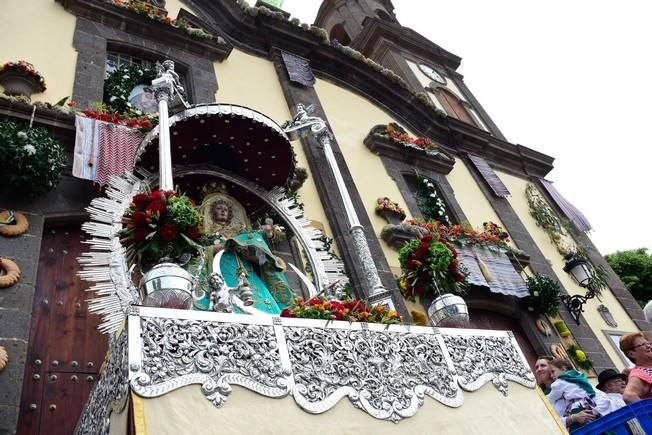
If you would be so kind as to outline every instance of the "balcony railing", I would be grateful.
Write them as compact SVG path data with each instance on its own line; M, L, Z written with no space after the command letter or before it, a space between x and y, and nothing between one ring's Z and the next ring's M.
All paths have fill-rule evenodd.
M589 435L606 433L611 435L652 434L652 399L649 399L631 404L605 416L600 418L592 423L581 428L573 432L573 435Z

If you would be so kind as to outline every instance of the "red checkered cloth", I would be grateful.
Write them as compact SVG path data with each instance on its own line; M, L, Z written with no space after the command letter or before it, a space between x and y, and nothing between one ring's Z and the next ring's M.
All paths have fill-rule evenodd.
M143 139L144 134L136 130L123 126L115 124L103 122L98 122L96 128L99 128L99 153L97 173L95 181L101 184L107 184L112 175L120 175L133 170L136 150Z

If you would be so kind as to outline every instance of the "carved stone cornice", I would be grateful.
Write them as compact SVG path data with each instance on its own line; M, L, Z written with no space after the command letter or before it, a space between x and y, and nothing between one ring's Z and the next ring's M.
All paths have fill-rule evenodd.
M203 57L220 61L227 58L233 47L219 38L207 39L191 37L184 29L177 28L148 18L130 11L119 8L104 0L55 0L67 10L76 15L120 29L134 36L138 35L160 41L174 47L189 51ZM186 17L191 14L186 12Z
M451 172L455 163L455 159L442 150L432 150L428 151L415 148L398 143L383 133L387 126L383 125L375 125L364 139L364 144L374 153L385 156L392 159L404 162L416 168L420 169L431 170L443 174L447 174Z
M369 17L365 19L363 30L351 42L352 47L364 53L371 53L376 51L388 44L392 44L397 47L421 57L438 63L452 70L456 70L459 66L461 62L461 57L449 52L410 28L404 27L397 23L392 23L387 21Z

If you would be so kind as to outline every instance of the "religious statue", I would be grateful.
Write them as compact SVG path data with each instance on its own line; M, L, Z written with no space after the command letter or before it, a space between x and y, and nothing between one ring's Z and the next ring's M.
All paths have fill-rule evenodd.
M207 277L217 270L212 270L214 255L223 250L219 265L222 277L228 287L246 287L250 289L254 308L269 314L278 315L296 296L290 288L284 273L286 266L282 259L274 255L266 242L279 234L272 222L266 221L259 230L252 230L246 212L240 203L228 194L220 191L209 194L204 199L200 208L204 221L205 231L211 235L211 244L206 247L206 265L208 269L205 273ZM205 279L201 281L204 288L202 297L196 298L195 308L205 310L210 307L210 287Z

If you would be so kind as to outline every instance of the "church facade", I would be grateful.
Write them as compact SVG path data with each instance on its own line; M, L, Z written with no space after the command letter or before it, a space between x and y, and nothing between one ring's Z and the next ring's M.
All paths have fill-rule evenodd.
M247 269L255 308L277 316L295 295L307 298L341 279L354 298L391 307L408 324L427 334L432 296L411 290L400 248L430 232L455 245L469 285L462 296L469 310L467 329L509 331L530 366L538 355L570 356L590 377L607 368L624 369L629 363L616 346L620 334L650 329L641 309L589 239L587 222L545 178L553 167L553 158L506 139L457 72L461 59L398 22L391 0L324 0L313 25L304 24L270 4L225 0L41 0L5 6L0 24L10 38L0 46L1 121L5 130L15 129L31 139L29 130L41 128L62 146L65 163L59 183L48 192L32 196L5 189L0 197L0 209L15 211L13 220L0 229L12 229L25 219L29 225L22 234L0 234L0 257L20 267L20 279L0 290L0 344L8 355L8 364L0 372L0 432L30 434L86 432L76 423L95 384L114 363L103 363L108 349L120 347L125 312L90 314L96 295L77 260L99 246L85 222L102 215L92 203L120 191L107 175L126 171L156 187L162 183L158 146L164 142L163 127L150 128L158 108L151 81L157 77L157 64L170 59L188 106L171 101L169 139L174 188L200 206L203 220L212 224L210 244L257 248L259 266L228 251L221 258L223 276L229 287L241 286L239 271ZM194 409L209 413L228 432L241 430L244 417L263 430L273 412L287 420L287 432L298 433L333 416L333 434L352 428L363 431L423 429L437 421L444 433L454 433L474 411L491 426L496 409L486 388L468 395L463 408L459 395L441 399L394 426L367 404L334 408L329 414L304 403L301 408L238 388L220 409L187 387L155 399L134 387L133 398L110 418L110 433L160 433L168 425L201 429L191 418ZM532 407L532 420L550 429L559 429L540 395L520 385L511 385L504 409L515 414L505 431L517 434L527 419L517 422L519 402ZM547 276L559 285L558 313L536 307L540 299L529 278ZM185 321L204 321L214 302L206 294L193 301L198 314L180 316ZM310 119L324 122L329 134L295 134L292 126ZM48 83L20 92L9 80L15 69L26 83L43 76ZM569 273L577 262L588 265L591 283L582 282ZM4 64L18 59L32 63L38 74L22 74L30 68ZM185 415L172 425L166 414L173 407ZM288 334L275 349L299 347ZM267 236L257 239L248 232L254 227ZM453 338L437 342L453 349Z

